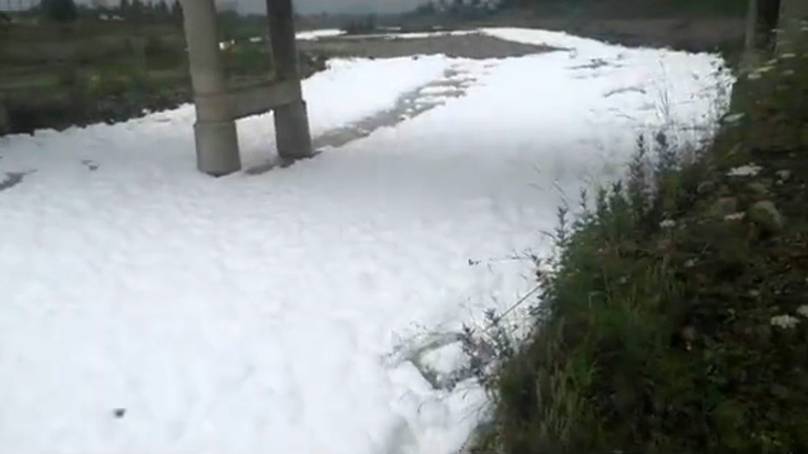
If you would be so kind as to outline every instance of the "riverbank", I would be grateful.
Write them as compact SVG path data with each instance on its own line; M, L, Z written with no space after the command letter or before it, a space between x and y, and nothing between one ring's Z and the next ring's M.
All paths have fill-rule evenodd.
M626 182L600 189L593 205L583 206L574 220L563 217L555 236L560 253L551 272L539 275L545 291L532 337L514 356L507 359L492 381L496 404L494 428L475 451L481 453L643 452L647 453L764 452L787 453L808 451L808 287L808 216L803 206L808 197L808 111L804 103L808 90L808 54L787 53L742 76L734 90L732 106L715 141L703 151L669 141L664 130L639 142Z
M0 28L0 57L5 63L0 72L0 118L5 109L7 121L0 120L0 133L29 133L42 128L62 129L96 123L114 123L173 108L192 100L181 28L175 23L132 26L94 21L70 26L13 25ZM663 47L692 51L722 51L732 54L742 43L743 20L733 16L715 17L641 18L588 17L540 13L532 10L510 10L482 21L449 20L437 17L424 20L401 18L401 30L433 32L412 34L403 39L387 39L382 35L325 37L299 41L301 72L305 78L324 69L329 58L338 57L386 58L439 54L474 59L516 57L547 50L472 33L480 27L508 25L562 31L628 46ZM236 83L263 80L271 77L270 57L263 40L242 37L224 49L229 72ZM461 33L435 35L435 26Z
M0 101L8 117L4 128L0 124L0 133L30 133L38 129L63 129L97 123L111 124L143 116L151 112L169 110L192 100L182 29L175 23L142 24L108 23L83 18L79 23L67 25L29 23L11 24L0 29ZM269 51L263 43L244 39L233 45L223 46L223 56L228 74L234 86L269 80L272 76ZM302 76L307 77L325 68L326 57L305 52L299 57Z

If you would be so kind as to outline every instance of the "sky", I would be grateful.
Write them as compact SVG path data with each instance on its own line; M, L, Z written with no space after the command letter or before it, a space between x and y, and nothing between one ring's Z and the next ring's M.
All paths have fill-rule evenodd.
M399 12L413 9L420 4L425 3L427 0L294 0L296 12L306 14L323 12L376 13ZM259 13L265 11L266 0L216 0L225 3L237 3L240 11L246 13ZM93 0L79 0L85 3L89 3ZM117 3L117 0L108 0L108 3Z

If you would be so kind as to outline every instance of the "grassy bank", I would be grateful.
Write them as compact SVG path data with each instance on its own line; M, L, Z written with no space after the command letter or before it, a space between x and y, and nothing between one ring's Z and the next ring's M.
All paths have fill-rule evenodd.
M584 207L579 217L560 228L556 238L562 251L552 272L544 276L543 309L529 341L496 372L492 388L496 404L494 428L476 449L477 453L789 453L808 452L808 213L808 54L786 54L740 79L734 92L731 112L714 143L699 153L682 153L661 134L638 141L638 152L625 182L599 192L594 206Z
M148 112L171 109L192 99L184 34L179 23L166 21L152 24L101 21L91 18L81 18L77 23L63 24L27 22L0 26L0 110L6 111L7 121L0 123L0 133L28 133L41 128L61 129L101 122L113 123L141 116ZM235 86L268 80L272 77L271 58L267 42L259 39L264 35L250 28L252 23L245 20L245 24L223 20L222 41L229 43L222 52L231 84ZM306 77L325 67L325 58L307 54L300 57L302 74Z

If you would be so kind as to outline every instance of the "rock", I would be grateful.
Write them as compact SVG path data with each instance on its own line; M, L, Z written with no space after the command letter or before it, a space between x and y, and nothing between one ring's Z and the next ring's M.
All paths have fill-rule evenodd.
M731 177L753 177L759 174L762 169L763 168L753 163L748 164L740 166L730 169L727 175Z
M748 190L755 196L763 197L769 195L769 190L766 185L760 182L752 182L747 185Z
M701 195L707 194L711 193L715 191L716 187L715 183L711 181L704 181L697 186L697 193Z
M726 124L732 124L737 123L744 118L745 114L743 113L735 113L737 114L732 114L728 115L723 118L723 122Z
M714 217L723 218L727 216L736 212L738 207L738 202L736 198L732 197L721 197L710 207L709 211L709 215Z
M672 229L676 227L677 225L676 221L669 219L667 219L660 222L660 228L665 229Z
M759 201L750 207L748 213L749 219L754 222L759 226L767 233L778 233L784 228L785 222L783 217L772 201Z
M790 170L780 170L776 172L776 174L779 180L785 182L791 179L792 173Z

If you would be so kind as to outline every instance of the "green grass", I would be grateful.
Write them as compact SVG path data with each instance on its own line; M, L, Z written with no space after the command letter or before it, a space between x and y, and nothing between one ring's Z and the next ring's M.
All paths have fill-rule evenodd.
M773 60L751 78L743 76L735 89L731 111L745 115L735 123L724 127L713 145L696 162L679 162L657 168L653 176L633 165L627 182L599 192L596 203L557 236L561 250L554 271L546 277L542 316L537 319L533 335L512 359L506 360L494 378L495 430L476 448L478 453L793 453L808 452L808 317L798 314L808 305L808 188L808 54ZM787 220L780 230L752 220L753 204L770 201ZM639 143L637 163L668 146L662 137ZM730 169L752 162L762 167L757 177L728 177ZM782 328L774 322L784 315L797 319L796 327ZM718 206L730 206L732 213L721 213ZM651 198L638 193L647 188Z
M12 25L0 29L0 96L8 108L12 132L30 132L38 128L62 128L99 122L117 122L140 116L145 111L163 110L191 100L191 91L184 37L178 24L168 23L142 24L101 22L84 18L78 22L66 25L48 23ZM240 40L222 53L231 85L247 84L271 79L273 75L270 53L266 42L253 43L248 39L266 32L265 18L254 17L242 20L227 16L223 22L223 34ZM319 69L307 59L301 59L303 72L306 76Z

